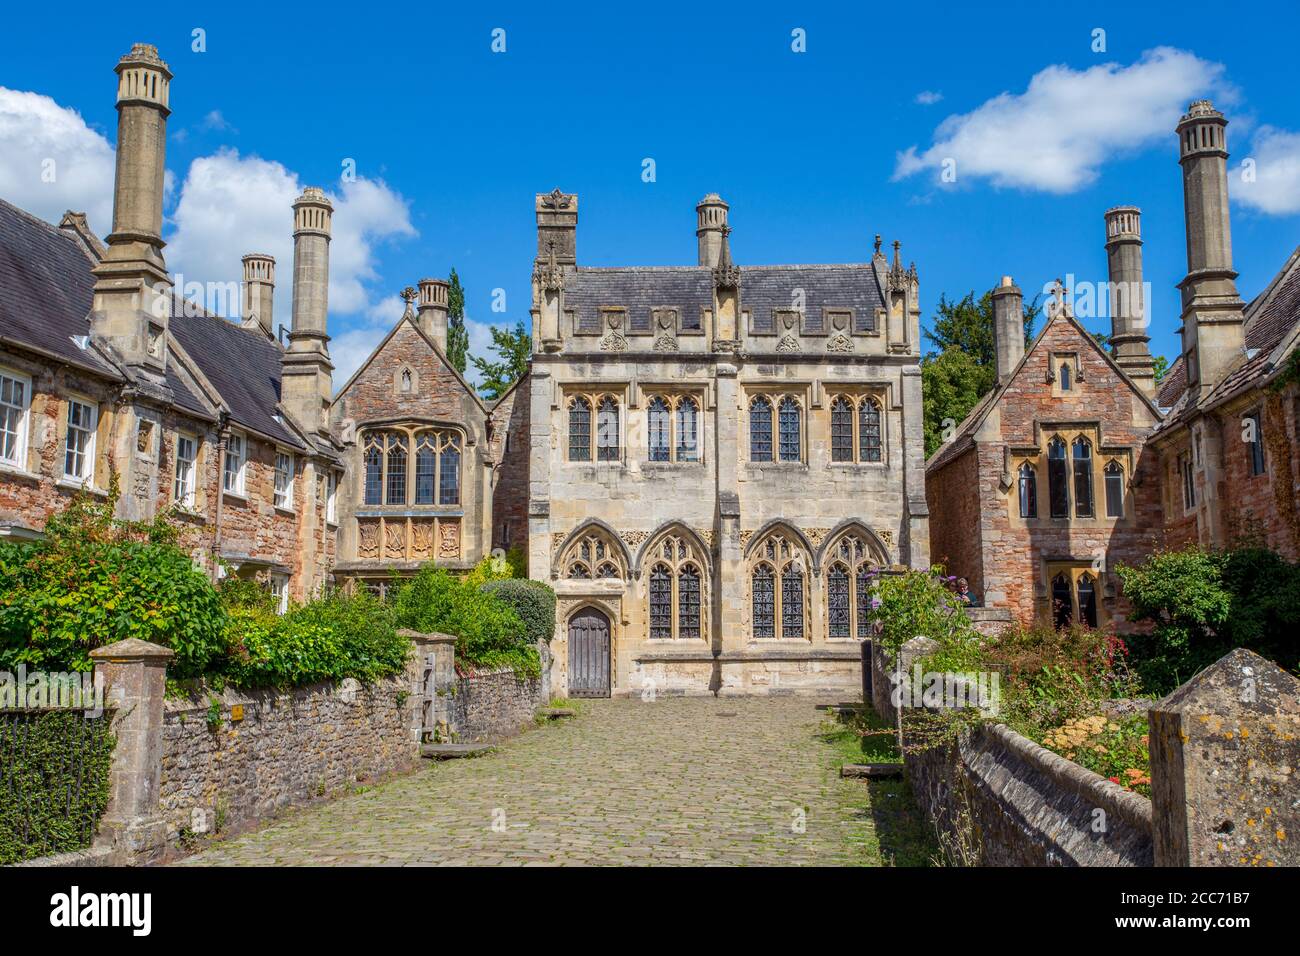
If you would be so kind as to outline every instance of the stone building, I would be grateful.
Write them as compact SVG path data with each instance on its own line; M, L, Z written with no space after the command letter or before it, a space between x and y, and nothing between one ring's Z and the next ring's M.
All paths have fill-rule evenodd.
M1236 291L1228 204L1226 118L1207 101L1193 103L1176 128L1184 183L1188 272L1182 283L1181 353L1161 384L1158 403L1169 411L1150 442L1159 457L1166 544L1175 548L1193 544L1214 548L1245 541L1259 542L1294 560L1300 560L1300 517L1296 514L1300 475L1300 248L1293 250L1272 281L1247 305Z
M692 266L593 268L577 264L578 196L557 191L535 196L538 242L533 274L533 356L527 396L527 449L516 440L511 454L527 456L529 570L532 577L553 583L559 595L553 678L560 693L595 696L659 692L773 693L856 688L871 573L892 565L928 566L929 532L924 486L916 271L877 251L863 264L742 266L732 260L727 203L712 193L697 205L698 262Z
M172 74L153 46L137 43L116 67L119 122L112 231L104 244L89 230L83 214L69 212L56 228L0 200L0 536L27 538L39 535L48 516L79 490L104 498L114 475L120 485L119 516L140 520L172 507L190 532L186 540L198 562L215 576L224 567L242 575L261 574L283 599L307 597L326 582L334 559L335 489L343 467L326 418L331 373L325 328L331 205L319 189L308 188L294 204L294 312L287 351L274 338L272 302L276 262L263 254L244 257L243 323L228 321L177 295L167 269L161 239L165 142Z
M1051 305L1048 323L1026 355L1020 357L1019 292L1006 278L994 293L998 384L926 465L934 553L953 573L965 575L986 604L1011 608L1022 621L1074 619L1126 629L1128 607L1112 571L1117 563L1138 563L1158 547L1226 547L1243 540L1260 542L1293 559L1300 555L1300 522L1297 517L1300 422L1300 250L1295 250L1269 286L1247 306L1237 292L1232 264L1227 185L1225 119L1207 100L1193 103L1177 127L1185 204L1188 273L1180 284L1183 300L1180 355L1157 388L1147 344L1139 210L1120 206L1105 213L1112 325L1113 358L1074 320L1061 296Z
M493 522L495 466L509 439L505 429L447 358L448 282L427 278L402 293L408 306L391 331L335 397L330 414L342 445L346 469L339 509L340 524L337 578L354 579L382 592L392 574L407 575L429 561L452 570L467 570L492 551L495 530ZM508 422L510 404L496 403ZM508 530L500 540L508 545Z

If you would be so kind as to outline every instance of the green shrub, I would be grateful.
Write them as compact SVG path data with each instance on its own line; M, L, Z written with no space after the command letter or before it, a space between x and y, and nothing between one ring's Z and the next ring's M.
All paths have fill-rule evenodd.
M976 640L978 635L966 614L961 610L948 586L950 579L943 576L941 568L936 567L927 572L911 570L897 574L880 574L874 580L871 619L876 628L875 642L890 652L896 652L906 641L918 636L929 637L950 648Z
M1150 622L1151 631L1132 637L1134 664L1147 690L1164 695L1236 647L1248 648L1293 671L1300 665L1300 635L1294 623L1300 619L1300 566L1286 561L1275 553L1258 546L1219 552L1207 552L1194 548L1173 552L1158 552L1137 566L1121 566L1116 570L1134 609L1134 620Z
M398 636L391 611L366 591L351 595L332 593L305 605L293 607L283 617L248 602L229 608L228 657L224 675L231 683L244 688L285 687L352 678L368 683L402 672L411 647L408 639Z
M0 866L42 856L84 849L90 845L110 796L109 773L115 741L110 729L110 717L86 718L81 713L54 711L30 714L0 714L0 763L4 780L0 802Z
M535 644L539 641L550 642L554 635L555 627L556 596L553 589L545 583L526 579L511 579L489 582L481 586L481 590L494 596L512 608L519 617L524 627L524 639L531 644Z
M444 570L426 564L415 576L401 586L392 600L397 626L423 632L440 632L457 636L457 658L470 665L481 667L510 667L522 676L535 676L540 673L540 661L536 648L527 641L523 622L515 611L503 601L484 591L470 579L461 580Z
M36 670L91 670L90 649L134 637L171 648L176 656L169 665L169 675L182 678L200 675L223 651L224 612L211 583L177 544L177 532L164 515L149 523L123 522L112 517L117 496L116 481L106 502L78 494L64 511L49 518L43 540L21 544L0 543L0 669L12 670L21 662Z

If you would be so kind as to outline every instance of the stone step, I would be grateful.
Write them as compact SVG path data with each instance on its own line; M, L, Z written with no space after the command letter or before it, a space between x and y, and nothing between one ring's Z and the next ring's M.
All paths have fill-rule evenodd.
M872 763L868 764L846 764L841 767L841 777L846 778L887 779L901 777L903 773L903 765L899 763Z
M577 715L575 710L567 708L542 708L539 712L541 716L550 719L560 719L571 718Z
M493 749L490 745L470 743L428 743L421 746L421 756L425 758L440 760L480 756L489 752Z

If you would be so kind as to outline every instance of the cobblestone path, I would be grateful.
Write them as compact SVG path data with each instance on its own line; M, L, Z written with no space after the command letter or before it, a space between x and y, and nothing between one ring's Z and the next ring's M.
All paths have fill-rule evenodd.
M751 699L669 698L650 703L635 699L588 701L579 717L526 732L484 757L426 764L418 771L365 792L289 814L258 832L215 845L181 862L187 865L590 865L645 864L792 865L879 864L880 853L864 784L840 779L833 765L836 750L818 736L825 718L811 700L791 698Z

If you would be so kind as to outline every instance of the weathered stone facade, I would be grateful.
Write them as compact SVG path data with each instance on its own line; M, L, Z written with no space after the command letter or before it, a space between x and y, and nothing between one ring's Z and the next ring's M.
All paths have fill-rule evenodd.
M117 64L119 124L113 231L104 245L89 229L83 214L68 212L57 229L0 200L0 386L0 535L27 538L40 535L47 519L79 489L103 499L115 477L120 494L116 513L126 519L146 519L170 507L189 531L182 543L210 574L262 575L283 596L306 600L329 580L335 548L330 499L342 469L334 441L325 429L323 397L330 393L330 364L324 342L330 211L322 191L309 188L294 206L295 243L310 242L295 253L295 321L288 352L271 336L274 259L259 255L245 257L245 321L239 326L175 295L162 251L162 177L171 74L153 47L139 43ZM292 409L281 403L282 373L291 376Z
M534 354L529 384L529 575L553 583L559 596L554 678L558 692L595 696L640 693L794 693L856 688L859 678L857 641L868 572L890 565L927 566L929 542L923 481L916 272L879 252L866 264L835 266L736 266L731 259L726 203L711 194L696 208L701 261L694 267L591 269L576 265L577 196L558 191L535 198L539 240L534 276Z

